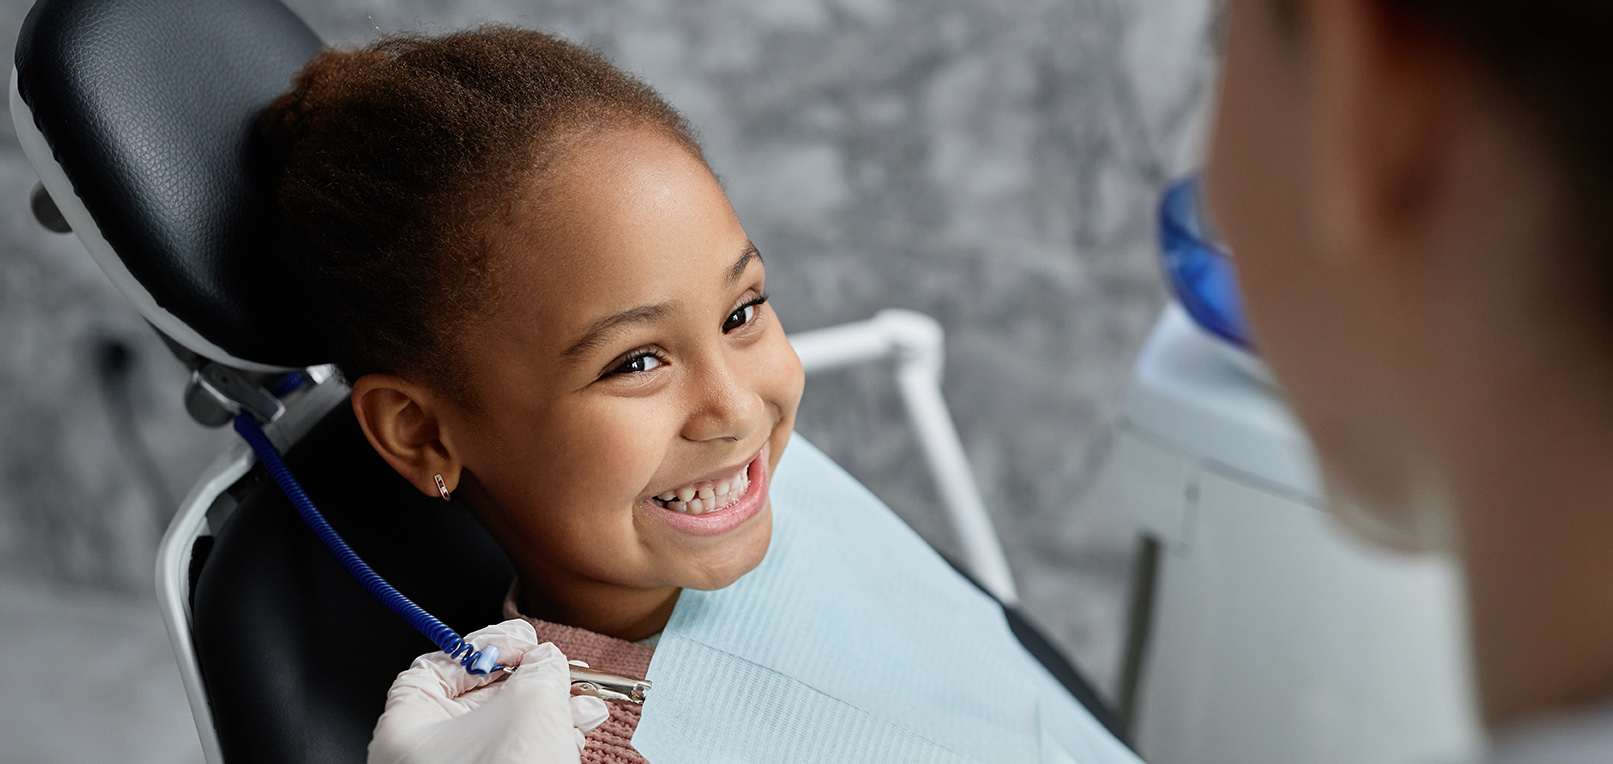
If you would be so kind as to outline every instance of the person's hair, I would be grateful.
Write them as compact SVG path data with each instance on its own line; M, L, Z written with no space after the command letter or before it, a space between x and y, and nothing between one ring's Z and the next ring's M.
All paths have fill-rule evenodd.
M1450 36L1494 76L1506 94L1527 111L1558 162L1578 208L1569 211L1576 230L1570 232L1585 246L1600 247L1596 230L1613 214L1613 113L1613 57L1606 52L1613 43L1613 0L1373 0L1392 12ZM1298 0L1274 0L1281 19L1288 25L1296 22L1299 12ZM1613 262L1592 264L1613 291Z
M1613 114L1613 58L1607 54L1613 42L1613 3L1608 0L1387 0L1456 35L1488 68L1514 99L1529 111L1559 160L1583 209L1576 210L1584 224L1605 222L1613 196Z
M349 381L370 373L400 374L470 404L457 350L464 327L493 309L498 301L497 264L488 261L499 224L538 175L562 158L568 139L590 131L644 126L664 133L704 160L690 125L648 85L612 66L600 54L548 34L509 26L491 25L441 36L389 35L358 49L325 49L297 75L290 90L272 103L259 118L256 137L278 208L275 258L306 286L312 327Z

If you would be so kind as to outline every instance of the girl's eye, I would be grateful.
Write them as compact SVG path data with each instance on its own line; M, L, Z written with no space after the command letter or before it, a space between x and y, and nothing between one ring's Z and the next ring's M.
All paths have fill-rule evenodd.
M611 370L609 374L631 374L647 372L664 365L666 363L653 353L643 352L630 357Z
M730 332L747 324L753 319L757 308L755 305L746 305L737 310L728 317L723 326L724 333Z
M754 320L760 305L767 301L767 295L762 295L744 304L729 315L722 326L722 330L725 334L747 325Z

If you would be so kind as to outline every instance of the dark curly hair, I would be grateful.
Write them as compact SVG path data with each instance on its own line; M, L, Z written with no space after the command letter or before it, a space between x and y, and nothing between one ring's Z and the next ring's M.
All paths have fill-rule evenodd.
M276 257L306 287L311 329L349 381L370 373L399 373L460 401L472 404L455 349L460 330L498 305L498 265L488 260L500 221L531 181L563 156L567 139L593 130L644 126L664 132L704 161L690 124L648 85L614 67L598 53L548 34L504 25L490 25L440 36L389 35L359 49L325 49L298 74L290 91L276 99L259 118L257 135L279 206Z

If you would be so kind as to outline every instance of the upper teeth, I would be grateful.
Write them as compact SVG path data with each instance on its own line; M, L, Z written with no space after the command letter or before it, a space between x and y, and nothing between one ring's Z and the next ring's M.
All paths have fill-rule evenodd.
M743 468L731 478L714 481L706 481L663 493L656 498L669 509L694 515L698 515L720 509L743 495L749 485L747 470Z

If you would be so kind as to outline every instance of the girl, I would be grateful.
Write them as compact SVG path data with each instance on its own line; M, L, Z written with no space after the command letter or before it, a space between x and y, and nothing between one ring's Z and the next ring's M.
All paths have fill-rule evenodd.
M766 486L790 435L803 383L802 369L767 301L763 258L745 234L684 119L648 87L585 49L546 34L502 25L434 37L392 36L360 49L322 52L261 118L260 133L275 170L284 266L304 276L366 438L395 471L425 494L464 502L504 548L518 573L505 609L532 622L538 638L597 668L641 677L682 588L724 588L758 564L769 545L771 522ZM613 703L609 720L589 734L589 760L642 761L628 744L638 709Z

